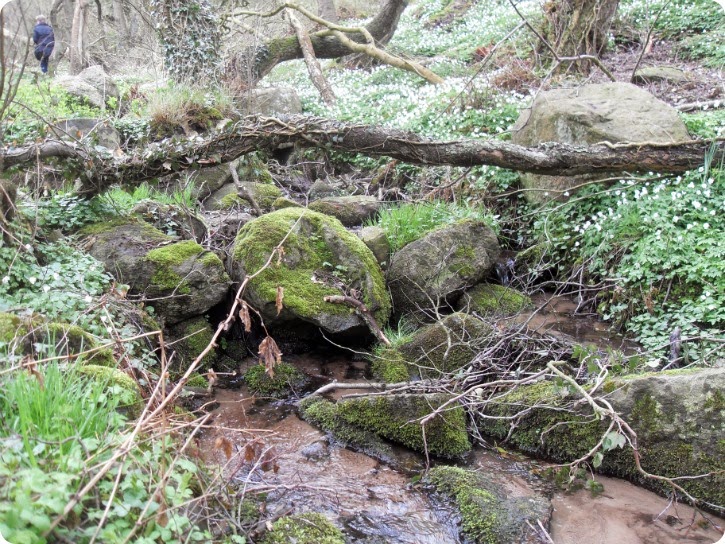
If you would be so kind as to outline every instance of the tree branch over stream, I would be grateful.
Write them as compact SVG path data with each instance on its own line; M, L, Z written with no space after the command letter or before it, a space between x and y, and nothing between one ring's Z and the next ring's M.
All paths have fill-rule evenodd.
M18 148L5 148L0 151L0 165L5 169L45 159L58 158L66 160L81 182L80 193L96 194L115 184L135 185L145 180L190 169L226 163L253 151L272 151L284 144L293 144L299 147L314 147L361 154L373 157L386 156L413 164L462 166L491 165L524 172L549 175L571 175L598 173L646 171L675 173L695 168L702 164L708 151L715 147L713 161L725 159L725 140L691 141L662 144L647 142L614 144L605 142L589 147L555 143L546 143L529 148L502 141L461 140L443 141L430 140L411 132L307 116L299 115L281 119L261 116L246 117L224 131L204 137L186 139L174 138L147 145L129 155L114 157L108 152L99 152L92 146L51 140Z

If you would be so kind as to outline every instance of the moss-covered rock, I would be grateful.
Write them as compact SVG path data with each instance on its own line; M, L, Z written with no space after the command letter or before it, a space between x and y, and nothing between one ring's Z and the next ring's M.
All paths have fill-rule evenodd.
M291 207L298 208L302 208L303 206L297 202L285 197L278 197L272 204L272 210L278 210Z
M344 442L355 445L357 440L367 440L367 433L371 433L421 452L427 448L432 455L451 458L459 457L469 451L471 446L467 434L464 410L458 403L452 403L441 413L426 424L424 437L421 425L415 421L426 416L452 398L447 394L402 395L352 398L332 403L321 398L306 399L301 406L303 417L314 424L333 434Z
M35 357L43 348L51 350L54 355L75 357L82 353L81 363L91 363L95 365L115 367L116 363L111 348L101 348L102 341L77 326L59 322L49 322L42 316L37 314L23 317L8 313L0 313L0 345L5 353L18 356L29 355Z
M145 200L140 202L132 209L132 213L138 216L151 225L170 236L177 236L186 240L194 240L201 243L207 236L207 227L201 218L184 206L168 204L163 204L150 200Z
M170 328L167 335L169 347L175 352L172 366L175 373L183 373L191 362L195 360L211 342L214 332L205 317L200 316L178 323ZM216 358L216 348L214 348L202 359L201 368L207 368L213 364Z
M191 240L179 242L147 224L132 218L124 221L92 225L81 230L81 234L85 236L88 252L104 264L106 268L119 282L129 284L131 295L141 295L147 299L153 299L150 303L167 324L173 324L188 318L202 314L223 300L231 283L218 256Z
M312 210L332 216L338 219L345 227L353 227L362 225L365 221L375 216L380 209L383 203L373 196L360 195L352 196L328 197L313 201L308 207Z
M273 367L274 376L270 377L263 365L256 365L247 370L244 376L245 381L250 390L255 394L266 397L281 398L300 392L306 385L307 379L303 373L298 370L292 365L283 362Z
M263 544L344 544L345 540L342 532L329 521L324 515L317 513L305 513L292 516L286 516L274 522L271 530L259 541Z
M398 348L390 347L384 347L375 350L371 358L371 371L374 377L379 380L388 383L396 383L410 380L412 370L408 361Z
M474 312L485 317L507 317L512 316L531 306L531 299L523 293L501 285L484 283L467 290L458 302L456 307L457 311Z
M550 505L543 497L506 498L498 487L481 473L451 466L439 466L430 470L424 481L436 492L441 494L452 501L460 512L461 520L461 530L466 539L479 544L506 544L522 541L522 537L527 531L526 521L535 524L536 520L547 519L549 515Z
M257 152L252 152L244 155L240 158L236 167L240 180L272 185L274 184L274 180L265 163Z
M393 255L388 272L388 281L396 315L407 313L423 314L434 309L455 303L465 288L476 284L485 279L493 268L499 252L497 237L491 228L481 221L465 220L452 225L438 229L407 245Z
M350 233L334 218L305 209L287 208L267 214L245 225L237 236L234 244L232 269L234 277L239 280L261 269L278 245L282 244L285 252L250 282L244 297L261 313L267 327L306 326L315 332L318 326L328 333L337 334L343 333L358 334L368 330L364 322L349 306L325 302L326 296L355 292L380 323L386 323L390 313L390 304L381 269L369 249L354 235ZM284 289L283 308L279 313L276 306L278 286Z
M447 316L438 322L424 327L415 333L412 339L400 346L399 350L414 374L424 378L435 378L447 373L454 373L468 365L483 346L490 343L495 333L491 326L473 315L462 313L456 313Z
M650 473L670 477L713 474L703 478L678 480L678 483L699 499L718 505L725 504L725 412L721 395L725 388L725 369L709 369L692 372L666 372L628 378L615 378L604 384L603 390L614 408L632 427L637 434L642 468ZM548 381L517 388L483 409L483 415L510 417L523 411L512 431L510 421L505 419L479 418L476 423L481 432L502 440L508 438L509 442L525 452L560 462L569 462L581 457L597 444L609 422L595 419L584 407L579 413L561 409L570 399L563 396L560 388ZM671 492L670 488L662 482L644 478L637 470L631 449L627 447L605 452L600 472L628 479L656 491Z
M189 378L186 383L187 387L207 389L209 386L209 382L207 378L203 375L197 373L193 373Z

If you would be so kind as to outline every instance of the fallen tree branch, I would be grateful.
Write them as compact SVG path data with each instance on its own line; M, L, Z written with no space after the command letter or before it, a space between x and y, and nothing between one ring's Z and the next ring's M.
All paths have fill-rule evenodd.
M491 165L519 171L548 175L570 175L641 171L677 173L696 168L704 162L706 154L714 147L713 162L725 158L724 139L662 143L603 143L587 147L556 143L544 143L534 147L525 147L502 141L461 140L441 141L430 140L411 132L300 115L283 119L260 116L246 117L227 129L204 138L182 139L174 138L147 145L133 154L117 157L99 153L93 147L53 140L21 147L0 149L0 164L8 168L44 159L57 158L73 161L70 168L80 181L80 193L96 194L115 184L137 185L146 180L194 168L201 168L229 162L252 151L272 151L285 144L293 144L299 147L315 147L362 154L375 157L386 156L414 164L464 166Z

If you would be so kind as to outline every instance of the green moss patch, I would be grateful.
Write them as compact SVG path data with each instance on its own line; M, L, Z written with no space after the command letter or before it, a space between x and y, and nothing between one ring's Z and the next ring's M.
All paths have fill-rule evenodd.
M410 380L410 371L408 362L398 349L387 347L381 349L377 349L372 357L371 370L374 377L379 380L388 383L396 383Z
M457 404L452 404L439 415L426 424L424 441L422 428L417 420L426 416L451 398L447 395L439 394L431 395L394 395L382 397L365 397L342 400L334 404L324 400L310 400L302 405L303 415L330 432L351 427L362 431L366 431L421 452L425 451L426 443L429 452L436 456L453 458L458 457L470 450L463 408ZM361 433L359 438L365 438L365 434ZM344 440L357 437L343 437Z
M175 358L173 362L173 373L184 373L189 364L195 360L206 348L211 343L213 336L213 330L205 317L200 316L182 322L170 328L169 335L174 340L171 346L175 352ZM216 349L212 349L209 353L205 355L201 362L201 368L207 368L213 364L216 359L217 355Z
M307 383L307 379L304 374L291 365L283 362L274 367L274 377L270 377L263 365L256 365L252 367L245 373L244 378L247 385L252 392L260 396L278 398L282 398L301 391Z
M529 297L515 290L501 285L491 284L480 284L465 293L458 303L457 309L462 311L475 312L480 315L485 317L490 316L499 316L504 317L514 315L531 306L531 301Z
M141 401L141 397L139 389L135 381L127 374L115 368L95 365L78 366L78 372L99 381L106 383L110 389L110 393L119 396L120 405L127 408L135 408L137 404Z
M187 240L157 248L147 252L145 259L156 264L156 270L151 279L152 284L161 290L176 290L182 294L189 294L191 290L188 284L173 268L180 266L188 259L200 256L199 260L204 265L213 265L223 266L216 255L210 252L200 257L206 250L195 241Z
M304 513L299 515L283 517L274 523L271 530L259 541L263 544L344 544L345 540L342 532L329 521L324 515L317 513Z
M461 531L466 538L478 544L507 544L520 541L527 520L533 521L537 519L545 518L549 506L543 498L507 499L496 489L496 485L486 479L482 474L456 467L439 466L430 470L425 479L426 483L453 502L459 511L461 518Z

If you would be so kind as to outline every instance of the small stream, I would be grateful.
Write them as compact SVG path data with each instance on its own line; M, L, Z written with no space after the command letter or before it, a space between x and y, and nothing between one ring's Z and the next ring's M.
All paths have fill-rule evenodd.
M330 444L325 434L300 419L293 403L256 399L243 387L237 389L218 389L214 395L218 406L212 414L211 428L202 435L200 446L204 459L223 467L224 478L251 492L266 492L266 517L310 511L323 513L344 530L348 543L434 544L465 543L459 534L457 513L447 504L430 496L411 481L426 468L423 456L402 448L393 447L392 462L382 463L364 454ZM494 452L477 447L465 462L466 467L484 471L510 497L546 496L551 499L551 518L542 521L556 544L716 543L723 534L701 522L702 517L684 505L669 505L668 500L623 481L597 476L605 491L595 498L586 490L568 494L554 490L549 482L536 475L548 464L501 450ZM633 349L634 345L620 338L614 338L597 320L567 316L573 302L560 298L538 302L545 307L533 316L522 316L529 324L553 334L564 334L602 347L614 343L617 349ZM323 380L358 382L366 378L367 364L341 356L307 354L284 358L319 383ZM530 531L523 542L545 542ZM724 528L725 520L709 517Z

